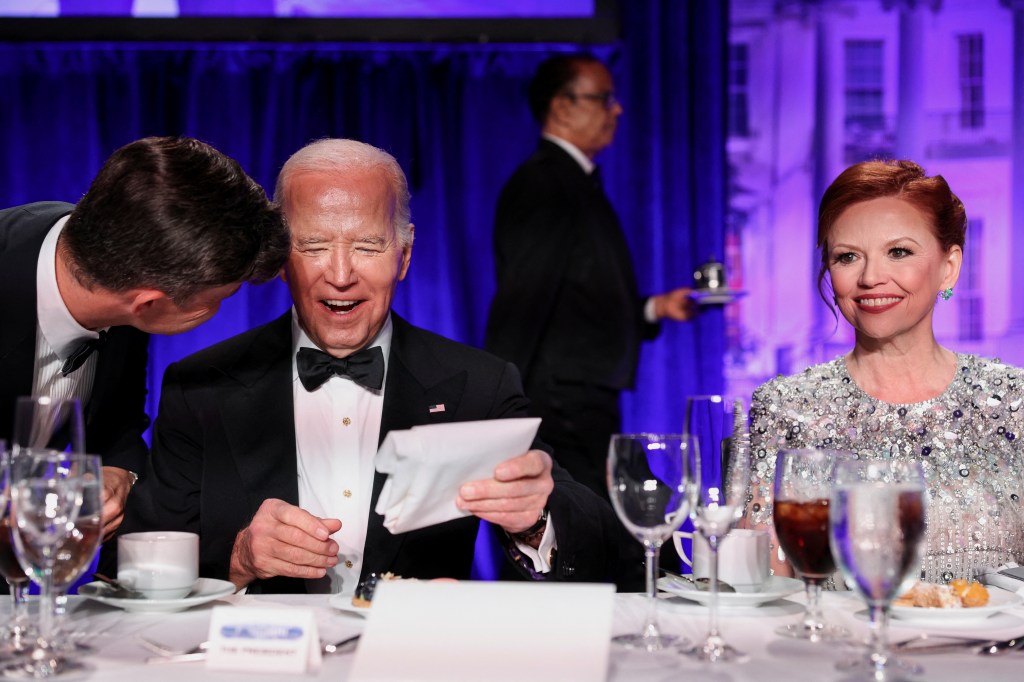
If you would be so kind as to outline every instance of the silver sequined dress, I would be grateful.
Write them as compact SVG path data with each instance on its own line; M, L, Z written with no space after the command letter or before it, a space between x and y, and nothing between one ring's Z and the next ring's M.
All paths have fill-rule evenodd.
M888 454L921 462L927 479L928 501L926 545L921 577L931 583L972 577L976 568L1014 561L1024 564L1024 508L1020 502L1024 478L1022 444L1024 434L1024 370L972 355L958 354L956 376L941 396L923 402L905 405L885 403L866 394L849 375L843 358L809 368L801 374L772 380L755 390L751 408L751 444L754 496L764 501L751 506L752 520L759 525L771 523L771 494L777 450L787 448L816 447L854 451L875 456Z

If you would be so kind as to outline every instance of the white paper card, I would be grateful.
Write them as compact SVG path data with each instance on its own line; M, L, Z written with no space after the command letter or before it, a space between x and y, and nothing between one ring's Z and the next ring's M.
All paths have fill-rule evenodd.
M206 659L206 667L215 670L224 670L302 674L319 670L321 663L321 653L318 632L313 610L299 608L289 609L245 607L215 607L212 612L208 640L210 644Z
M384 517L384 526L392 533L401 533L467 516L468 512L457 509L455 502L459 489L465 482L491 478L497 464L528 451L534 439L541 420L537 418L520 418L426 425L388 433L374 460L376 469L389 475L383 487L375 510Z
M562 583L394 581L379 583L349 679L354 682L407 680L457 682L510 682L564 680L595 682L606 680L614 604L614 586L608 584Z

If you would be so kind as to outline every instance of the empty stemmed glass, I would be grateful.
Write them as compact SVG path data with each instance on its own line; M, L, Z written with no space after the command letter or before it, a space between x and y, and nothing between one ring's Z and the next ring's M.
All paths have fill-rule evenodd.
M750 477L750 449L746 415L742 401L729 402L719 395L689 397L687 402L684 432L692 438L698 457L701 480L699 499L690 511L695 533L707 540L709 552L709 612L707 636L703 642L685 651L688 656L708 662L746 660L746 656L724 641L718 628L718 551L720 543L742 517L746 506Z
M40 449L55 448L62 450L69 448L71 452L85 454L84 424L81 402L76 399L61 399L44 396L31 397L23 396L17 398L14 419L12 449L15 453L22 448Z
M616 636L614 642L652 652L665 649L675 641L676 637L661 633L657 622L656 571L661 546L686 519L698 485L693 447L689 438L681 435L636 434L632 435L612 435L608 456L607 471L610 498L617 515L629 532L644 545L646 565L646 587L648 608L644 625L640 633Z
M829 539L829 519L830 497L835 463L852 453L814 449L780 450L777 456L773 492L773 520L779 545L797 574L805 583L806 609L801 621L777 628L776 633L786 636L813 641L844 640L850 635L844 628L824 622L820 605L821 586L836 570Z
M852 661L841 661L836 667L862 673L866 679L891 681L923 672L920 667L894 658L889 650L887 638L888 614L892 599L905 589L919 569L925 529L925 481L920 463L886 459L882 460L848 460L837 464L830 510L832 549L846 582L867 602L870 622L870 641L867 655Z
M73 528L82 502L83 477L76 473L88 455L64 455L60 457L34 457L31 451L23 451L12 461L12 469L19 472L12 477L11 498L12 532L16 553L21 566L40 587L41 593L37 636L32 650L5 668L5 675L44 678L78 667L78 663L59 654L55 645L53 625L54 621L53 584L58 552Z

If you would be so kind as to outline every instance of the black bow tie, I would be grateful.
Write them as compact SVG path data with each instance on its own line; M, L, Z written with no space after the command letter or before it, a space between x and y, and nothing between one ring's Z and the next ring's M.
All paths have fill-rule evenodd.
M79 369L93 352L99 350L106 338L107 330L99 331L99 338L93 339L88 339L80 343L63 364L61 368L61 374L65 377Z
M360 350L345 358L335 358L320 350L304 347L299 349L297 356L297 366L299 378L306 390L313 391L334 375L346 377L365 387L378 390L383 386L384 372L384 363L383 354L379 345L371 348Z

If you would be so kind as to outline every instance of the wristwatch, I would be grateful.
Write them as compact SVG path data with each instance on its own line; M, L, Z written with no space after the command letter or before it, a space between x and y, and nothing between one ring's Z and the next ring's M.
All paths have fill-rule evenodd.
M545 507L537 521L530 527L522 531L509 534L515 541L525 544L536 549L539 545L547 526L549 511L547 507Z

